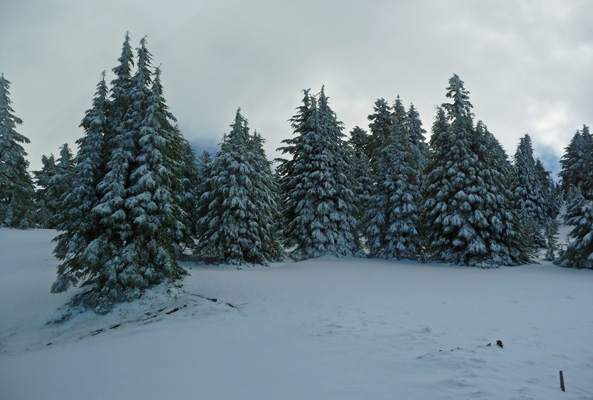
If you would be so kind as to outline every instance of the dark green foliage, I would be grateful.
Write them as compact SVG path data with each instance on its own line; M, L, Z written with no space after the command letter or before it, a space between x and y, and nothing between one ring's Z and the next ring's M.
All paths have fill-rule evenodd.
M198 221L198 235L200 239L197 248L197 256L201 260L218 264L223 263L239 265L246 264L266 264L283 258L283 250L280 244L278 232L279 212L277 205L278 190L263 149L263 140L259 134L250 135L246 121L238 110L230 133L224 137L219 151L211 162L201 159L202 165L208 168L208 175L205 179L203 192L198 203L200 217Z
M517 224L512 205L512 195L508 190L508 166L503 151L481 122L474 129L468 93L459 77L455 74L449 82L447 97L453 99L453 103L442 104L447 113L448 123L443 110L439 109L435 121L430 145L433 151L428 163L426 182L424 186L425 209L424 232L427 246L433 257L441 261L472 266L492 267L522 263L525 255L520 248L519 233L515 231Z
M564 218L566 224L574 226L569 235L573 240L561 254L557 262L560 266L574 268L584 268L593 269L593 201L585 199L579 190L573 185L569 195L570 201L567 205L566 213Z
M350 178L353 174L346 142L343 141L342 126L329 106L323 88L318 97L312 96L306 89L302 105L298 108L298 112L291 120L295 137L282 141L288 146L278 149L291 155L291 159L281 160L278 169L285 208L284 221L284 235L287 245L296 246L291 255L296 260L319 257L324 255L347 256L358 253L357 238L358 227L356 203L353 183Z
M30 143L29 139L16 131L16 126L22 124L22 120L14 114L9 96L10 82L1 74L0 79L0 226L19 228L29 228L33 226L34 222L33 202L34 196L34 190L32 180L27 170L29 164L26 158L27 154L21 144Z
M586 197L593 187L593 171L590 169L593 168L593 139L588 128L585 124L582 130L577 130L570 143L566 148L565 152L560 161L562 169L558 175L562 178L562 189L564 193L567 193L570 187L574 186L580 189Z
M63 262L58 266L58 277L52 288L52 292L62 292L75 285L90 286L89 290L74 297L70 304L89 307L100 313L108 312L116 302L135 299L151 286L180 278L185 273L176 262L181 246L189 242L192 224L185 209L191 209L191 196L186 192L194 185L196 168L193 153L179 131L164 99L159 70L152 72L151 56L146 47L146 39L141 39L136 72L132 75L133 55L127 33L118 66L113 70L116 75L110 93L103 78L98 86L92 108L87 111L81 124L86 134L77 141L79 151L67 174L61 174L69 179L69 188L61 194L58 208L57 229L61 232L56 239L55 255ZM58 166L68 158L64 150Z

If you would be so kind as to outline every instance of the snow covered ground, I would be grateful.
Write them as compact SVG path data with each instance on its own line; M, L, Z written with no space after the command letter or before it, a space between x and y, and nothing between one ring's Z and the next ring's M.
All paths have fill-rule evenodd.
M24 231L0 229L0 399L341 399L593 399L593 271L564 269L548 264L486 270L444 265L355 259L325 259L243 270L206 268L185 264L191 275L168 295L165 288L156 288L140 301L120 306L107 317L85 312L59 325L45 325L72 293L53 295L48 292L55 275L56 260L51 257L53 230ZM561 393L557 371L564 370L567 392ZM504 342L504 349L494 345L497 340Z

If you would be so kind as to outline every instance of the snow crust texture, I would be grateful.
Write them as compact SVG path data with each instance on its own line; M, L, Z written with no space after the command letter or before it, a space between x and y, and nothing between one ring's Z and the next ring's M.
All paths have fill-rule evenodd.
M25 231L2 229L0 233L0 321L0 399L9 399L277 399L593 399L593 348L590 336L593 329L593 271L561 268L544 261L539 265L484 270L440 264L328 257L296 263L276 263L267 268L244 269L184 265L188 272L183 288L158 286L134 302L117 305L111 314L82 313L61 324L45 324L71 295L47 293L53 280L57 261L51 257L53 230ZM560 392L558 371L563 369L567 393ZM495 345L497 340L504 342L504 349Z

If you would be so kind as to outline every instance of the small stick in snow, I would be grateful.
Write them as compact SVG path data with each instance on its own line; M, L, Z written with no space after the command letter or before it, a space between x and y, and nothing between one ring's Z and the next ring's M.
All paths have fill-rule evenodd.
M561 370L559 371L560 381L560 386L562 391L565 392L565 386L564 382L563 371Z

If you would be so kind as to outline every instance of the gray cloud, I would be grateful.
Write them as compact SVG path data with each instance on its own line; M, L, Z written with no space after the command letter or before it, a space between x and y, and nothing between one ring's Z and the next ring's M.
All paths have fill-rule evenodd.
M0 39L4 45L0 69L12 83L12 99L17 114L26 122L19 130L33 141L27 148L33 169L39 168L41 154L56 153L63 142L73 143L81 134L78 124L90 102L102 70L110 71L117 61L126 29L131 32L135 43L146 34L156 65L162 64L165 95L186 137L198 147L212 148L227 130L239 106L251 125L267 139L266 149L270 158L275 157L280 141L292 135L288 121L301 101L301 89L312 88L316 93L324 83L335 110L349 132L356 124L366 128L368 115L378 96L393 101L399 93L407 106L412 101L420 112L425 128L430 130L435 106L445 101L446 82L454 71L466 82L477 119L482 119L511 155L521 135L529 132L536 146L559 157L576 129L593 122L593 95L593 29L589 19L593 12L591 1L417 1L377 1L364 3L353 1L178 1L166 4L160 1L24 1L8 3L0 16Z

